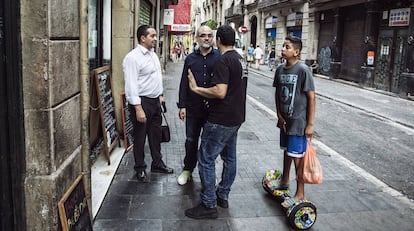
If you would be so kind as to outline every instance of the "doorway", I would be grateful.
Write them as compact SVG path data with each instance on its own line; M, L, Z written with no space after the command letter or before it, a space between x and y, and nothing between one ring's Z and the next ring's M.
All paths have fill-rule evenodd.
M20 29L19 1L5 0L0 3L0 106L0 172L1 176L0 189L0 230L25 230L24 199L24 193L23 180L25 166L24 149L24 133L22 97L21 60L20 36L19 27Z
M257 17L255 16L254 15L251 19L251 39L250 44L253 44L253 47L256 47L257 39Z
M408 33L408 29L383 29L385 30L380 30L378 39L377 58L375 70L374 86L379 89L396 93L400 93L402 89L401 83L402 79L400 77L401 73L404 72L403 68L405 64L406 48L406 44Z

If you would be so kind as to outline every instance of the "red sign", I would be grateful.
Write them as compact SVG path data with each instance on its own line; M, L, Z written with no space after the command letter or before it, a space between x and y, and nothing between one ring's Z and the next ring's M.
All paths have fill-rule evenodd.
M242 33L246 33L247 31L247 27L246 26L242 26L241 29L241 30Z
M182 32L186 32L191 31L191 26L190 26L191 20L191 14L190 16L191 10L191 0L179 0L177 5L169 5L168 9L173 9L174 11L174 17L173 24L184 25L184 31L183 28L176 29L178 28L176 26L174 31L171 26L169 26L168 30L169 32L173 31L177 32L181 31ZM190 29L189 31L187 27L190 27Z

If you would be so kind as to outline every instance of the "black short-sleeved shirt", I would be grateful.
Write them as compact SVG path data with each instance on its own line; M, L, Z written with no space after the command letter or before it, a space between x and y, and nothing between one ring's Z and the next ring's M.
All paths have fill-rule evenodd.
M211 80L211 85L222 84L227 84L228 86L226 95L224 99L209 99L209 115L207 120L212 123L228 126L236 126L242 124L245 120L246 89L247 85L247 77L243 77L243 71L242 64L243 58L235 50L231 50L224 53L216 62L214 66L213 76Z

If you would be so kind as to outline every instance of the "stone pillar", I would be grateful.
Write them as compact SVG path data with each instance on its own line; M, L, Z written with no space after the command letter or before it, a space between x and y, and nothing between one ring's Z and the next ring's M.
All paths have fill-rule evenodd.
M80 108L79 48L79 1L54 0L56 1L38 0L36 1L20 1L21 11L22 75L23 88L25 143L25 154L23 158L26 162L23 182L25 190L26 222L27 230L59 230L58 202L76 178L82 173L81 166L81 152L80 133L81 129Z
M365 22L364 43L365 47L362 51L365 58L363 65L361 66L360 85L372 87L373 83L374 76L374 58L375 56L373 52L376 52L377 48L377 41L379 29L380 15L379 7L378 2L375 0L365 4L367 10L367 14ZM369 52L370 56L367 56Z
M333 10L335 11L334 15L334 24L333 33L332 46L331 51L332 49L331 73L330 77L337 78L339 74L341 66L342 45L343 41L344 25L344 21L343 16L341 10L341 8L337 8Z
M311 50L311 46L310 42L311 42L310 36L309 19L309 10L308 3L305 3L300 10L303 14L302 27L302 39L303 47L301 53L301 58L303 61L304 59L306 63L309 64L309 53Z
M414 44L414 0L411 0L410 3L411 10L410 15L409 30L408 28L407 48L405 60L405 67L402 69L404 70L402 74L401 73L402 83L406 82L406 85L401 87L406 89L401 89L405 95L411 99L414 99Z
M315 21L315 13L313 8L309 8L309 3L305 3L302 11L303 13L302 37L302 40L305 50L302 51L303 57L301 58L306 60L304 61L309 65L316 64L312 66L316 68L317 53L318 47L319 25L316 19Z
M134 9L133 7L139 7L139 4L135 4L131 3L131 0L119 0L113 1L112 10L112 52L111 62L113 95L116 115L117 127L119 134L123 134L122 130L121 103L120 93L124 91L124 79L122 65L123 58L134 46L134 40L136 37L136 29L134 23L136 19L134 12L138 12L138 9Z
M242 9L243 13L243 23L248 29L248 31L244 33L243 40L243 44L245 45L246 51L247 53L247 49L250 45L251 38L250 34L251 28L247 25L249 25L249 13L247 8L244 4Z
M264 33L265 35L264 28L264 23L263 12L259 11L258 10L257 18L257 22L256 43L258 45L263 49L264 52L265 48L265 45L264 40L265 42Z

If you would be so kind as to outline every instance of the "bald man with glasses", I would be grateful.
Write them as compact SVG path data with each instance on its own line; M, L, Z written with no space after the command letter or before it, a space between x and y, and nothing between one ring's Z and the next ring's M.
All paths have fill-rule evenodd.
M203 87L210 87L210 81L212 74L214 65L220 54L218 50L213 47L213 33L210 27L204 25L197 30L196 39L197 44L196 48L185 60L179 90L179 101L177 105L179 109L179 118L185 122L186 131L185 150L184 164L183 171L176 180L179 185L185 185L188 181L192 180L192 173L197 164L197 156L198 146L201 130L206 121L207 117L209 104L208 103L208 99L196 94L189 89L188 77L188 69L191 69L198 84Z

